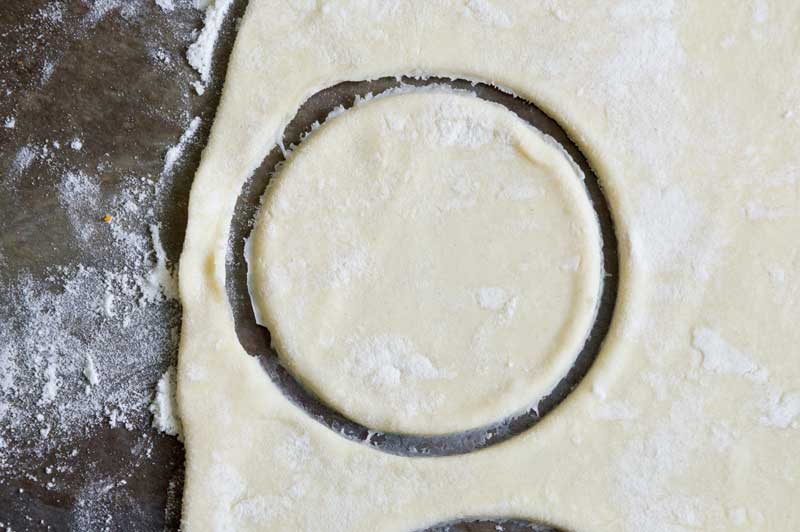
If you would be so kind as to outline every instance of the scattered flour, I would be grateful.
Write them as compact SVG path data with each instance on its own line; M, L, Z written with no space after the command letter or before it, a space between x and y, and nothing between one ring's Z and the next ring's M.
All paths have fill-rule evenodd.
M575 255L570 257L561 264L560 268L564 270L575 272L579 271L582 260L582 257L579 255Z
M155 396L153 400L150 404L149 409L153 416L153 427L164 433L175 436L182 440L182 426L178 414L176 399L176 371L174 366L169 368L161 377L158 382Z
M475 348L479 351L483 351L482 344L483 335L487 333L489 329L497 326L507 324L514 316L516 311L518 300L517 296L510 294L504 289L500 287L483 287L477 291L474 295L475 300L481 309L498 313L498 315L491 321L485 323L481 330L476 336Z
M169 358L177 347L178 314L175 305L163 303L140 306L136 301L134 285L136 274L126 268L101 270L90 266L55 267L44 280L23 273L10 284L0 287L0 343L0 439L13 442L8 452L0 452L0 478L6 469L20 467L30 453L45 453L59 448L78 434L89 434L101 423L128 427L141 426L152 387L164 360ZM121 299L116 317L106 317L98 309L108 287ZM86 392L86 382L93 390L89 396ZM42 431L47 432L48 438L43 440Z
M175 165L182 155L189 141L194 137L201 122L199 116L192 119L189 125L180 138L178 143L167 150L164 160L164 166L162 171L162 175L169 175L172 171Z
M35 151L29 146L23 146L18 151L12 163L12 169L15 173L20 174L29 168L36 156Z
M407 337L391 334L368 338L353 338L349 343L349 355L343 360L343 371L359 378L367 388L380 390L382 398L407 415L428 414L441 406L443 399L441 393L424 391L417 385L423 381L453 378L452 374L445 369L437 368L428 357L418 351L413 342Z
M53 24L57 24L63 22L64 12L64 6L59 2L55 2L48 4L39 11L38 14L40 18Z
M58 195L59 201L66 212L74 229L81 240L85 242L89 240L94 236L97 226L96 221L102 216L99 211L98 200L100 196L100 190L99 185L93 177L81 172L68 171L64 175L58 188Z
M48 356L47 365L44 374L44 383L41 397L40 404L48 404L53 402L57 396L59 385L59 378L57 374L56 357L54 356ZM38 415L37 419L41 421Z
M101 425L139 431L148 426L151 391L166 363L176 356L179 318L173 269L163 249L157 223L170 181L161 178L155 185L150 178L122 177L121 187L111 195L100 187L99 177L68 167L43 145L35 148L49 172L62 172L54 188L61 210L68 218L77 247L88 251L81 256L85 264L44 265L36 272L0 270L0 439L5 443L0 450L0 484L36 471L43 457L68 463L82 474L92 464L78 465L68 452L75 442L91 438ZM16 195L16 184L29 177L26 173L5 186L4 193ZM98 503L86 500L84 509L74 508L75 515L95 510ZM41 484L42 489L56 489L52 480ZM115 214L105 223L103 215L111 212ZM142 438L153 438L144 432Z
M95 365L94 360L91 354L87 354L86 359L86 364L83 370L83 374L90 386L96 386L99 382L99 375Z
M753 221L764 220L773 220L790 215L791 213L776 209L769 209L758 203L751 201L746 204L745 209L746 214L749 220Z
M505 185L502 190L501 197L516 201L522 201L529 200L542 195L543 191L541 187L529 184L522 184L516 183L512 185Z
M503 288L497 287L486 287L478 290L476 294L476 299L480 307L485 310L497 311L502 309L509 299L509 296Z
M421 116L412 117L402 112L389 113L384 124L384 132L388 135L396 134L408 138L424 138L431 145L446 147L454 146L473 149L478 149L490 142L503 140L502 133L497 130L493 118L488 115L478 115L472 110L465 109L460 102L448 102L438 106L433 110ZM403 85L395 89L383 93L377 97L401 93L408 89ZM329 120L345 110L336 108L325 120ZM432 85L428 90L434 90L436 86ZM356 106L362 102L356 101ZM363 101L369 101L369 97Z
M155 252L156 261L140 285L142 292L142 297L139 301L149 303L159 300L162 296L169 300L176 300L178 296L178 290L177 281L173 270L168 264L166 254L160 239L159 228L157 224L151 224L149 228Z
M351 351L351 362L349 370L365 379L371 385L380 387L387 386L397 386L418 380L427 380L448 378L448 371L437 369L427 357L418 353L412 341L405 337L394 335L383 335L376 337L362 340L353 343Z
M329 281L333 286L344 285L348 285L352 279L363 276L368 272L370 261L367 249L363 247L359 247L337 257L332 262L330 266L330 271L328 275Z
M643 435L630 438L619 455L615 457L614 486L611 496L626 517L619 530L626 532L673 532L699 529L698 517L715 504L713 500L687 496L670 486L669 479L682 473L699 448L703 446L702 437L706 434L702 398L677 394L673 415L653 421L653 426L639 418Z
M769 18L769 6L765 0L754 0L752 4L752 16L755 23L760 25L765 23Z
M758 382L765 382L769 375L768 371L762 368L747 355L739 351L729 344L714 330L704 327L696 327L692 333L692 346L703 354L702 367L707 371L718 374L727 374L739 376Z
M786 282L786 271L779 267L769 267L768 272L769 276L772 282L778 284L782 284Z
M594 404L591 413L593 418L614 421L631 420L636 419L639 415L639 411L626 402L617 400L612 400L608 401L604 401Z
M120 528L114 525L115 508L126 503L124 488L127 484L127 480L119 480L109 477L104 477L86 482L79 491L74 511L71 517L70 530L106 532Z
M702 354L703 358L701 366L704 370L717 374L735 375L749 380L753 385L754 403L762 413L757 420L765 426L783 429L792 428L800 428L800 391L785 392L769 381L769 372L757 364L751 357L732 346L714 330L703 327L696 327L692 334L692 346Z
M598 400L589 404L589 413L593 418L598 419L614 421L619 421L636 419L639 415L639 410L621 399L609 399L605 387L598 382L594 382L592 389L592 393Z
M764 425L784 429L791 428L800 428L800 392L795 392L781 394L767 405L765 414L761 417L760 422Z
M33 262L23 270L0 248L0 492L19 485L17 478L34 484L37 492L64 493L65 481L84 486L71 509L70 530L111 530L126 526L116 520L117 508L136 508L124 479L93 476L102 467L74 447L90 440L104 426L134 432L138 442L131 451L131 459L119 463L118 475L129 475L153 448L150 405L154 388L167 363L174 361L178 340L179 312L174 269L163 249L158 221L163 219L172 183L164 174L157 182L152 176L122 175L101 156L95 169L94 154L86 153L85 132L60 129L49 138L25 140L5 153L7 179L1 185L3 198L14 198L32 185L40 186L58 201L53 213L67 221L60 245L79 247L81 263L46 264ZM0 126L7 136L28 121L15 111L14 100L42 89L76 39L87 36L102 19L111 17L146 40L148 50L165 46L163 32L149 28L146 18L159 8L169 11L192 7L207 9L206 0L88 0L74 3L49 0L16 21L4 36L17 47L10 61L25 58L26 77L4 84L3 95L8 105L0 119ZM193 55L204 60L205 81L209 78L213 44L231 0L223 0L205 15L212 27L203 30ZM178 15L162 18L184 48L191 40L190 27ZM200 121L194 119L188 136L182 136L170 167L179 159ZM106 187L106 170L123 181ZM171 67L170 56L152 57ZM169 484L179 500L180 484Z
M496 6L489 0L467 0L465 8L467 12L483 24L505 28L512 27L512 19L507 13L500 8Z
M115 296L111 291L107 291L104 297L103 304L103 312L105 316L109 318L113 318L115 314L114 305Z
M55 70L56 64L51 61L45 61L40 74L40 82L43 84L47 83L50 79L52 75Z
M194 81L190 84L195 91L198 95L203 95L205 92L205 86L202 82L198 81Z
M172 11L175 9L174 1L172 0L155 0L156 5L160 7L163 11L167 12Z
M90 8L82 20L82 25L87 28L93 28L110 13L115 10L119 10L123 18L130 18L136 15L142 6L141 0L137 1L126 0L96 0L90 4Z
M665 272L674 271L688 265L699 279L708 279L712 272L720 251L726 244L725 237L709 222L709 214L699 202L678 185L662 186L642 183L639 197L636 221L631 230L633 261L652 272Z
M226 15L232 4L232 0L215 0L213 4L208 3L205 16L204 26L197 39L189 48L187 54L187 59L189 63L200 75L201 80L205 85L210 79L211 69L215 44Z

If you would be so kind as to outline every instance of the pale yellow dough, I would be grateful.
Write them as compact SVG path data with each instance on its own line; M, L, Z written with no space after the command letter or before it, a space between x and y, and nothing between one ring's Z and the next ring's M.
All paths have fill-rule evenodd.
M178 398L186 439L185 531L410 531L464 516L514 516L547 522L575 532L794 531L800 529L800 327L800 149L800 4L792 0L742 2L594 1L553 2L546 0L293 1L251 0L239 29L214 126L193 185L179 279L184 316L178 378ZM306 97L337 81L424 72L483 80L505 87L545 109L565 127L596 169L612 209L621 247L620 292L612 328L590 373L564 403L531 430L496 446L462 456L427 458L397 457L342 438L291 404L237 341L223 283L228 233L237 194Z
M269 329L278 352L299 378L343 413L373 429L428 434L462 431L498 421L536 403L554 388L574 362L593 323L602 274L599 227L590 200L567 155L501 105L439 90L383 96L329 121L305 140L271 183L250 243L251 290L257 312Z

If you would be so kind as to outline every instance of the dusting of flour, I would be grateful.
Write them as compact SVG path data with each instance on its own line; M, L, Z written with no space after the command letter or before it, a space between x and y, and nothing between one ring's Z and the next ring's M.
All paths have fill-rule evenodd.
M182 440L182 426L177 414L177 409L175 393L176 393L176 371L173 365L161 376L157 385L157 389L155 397L148 408L153 415L153 426L161 432L175 436Z
M224 19L232 4L232 0L216 0L207 6L205 17L204 26L195 42L190 46L186 57L190 64L200 75L201 80L203 84L208 83L210 79L214 48Z
M201 62L204 82L208 82L214 45L230 0L186 0L98 0L75 2L48 0L15 21L3 36L16 46L2 68L17 62L27 77L3 79L0 107L1 137L14 141L2 155L6 179L0 182L0 195L20 203L19 216L43 215L25 212L25 194L32 191L52 198L52 216L63 217L63 228L52 238L54 249L75 246L75 260L50 264L44 259L17 262L13 248L0 249L0 490L29 483L52 498L74 493L76 500L70 503L71 530L113 530L125 525L116 521L115 508L134 506L126 481L141 460L148 459L153 448L153 432L145 430L151 425L167 434L180 435L180 424L174 408L174 368L162 373L176 356L180 320L174 259L162 244L175 167L198 130L201 118L193 118L182 136L165 152L161 176L115 168L111 154L97 156L95 132L74 127L80 120L61 123L51 131L33 128L23 101L58 79L61 60L76 41L91 35L104 20L113 17L122 30L140 36L154 68L177 69L180 63L168 48L176 45L182 54L196 37L191 55ZM114 432L107 429L128 432L133 443L129 457L121 456L114 478L108 477L107 466L95 479L92 475L100 466L81 449L93 437ZM207 9L207 27L196 33L188 22L192 9ZM147 27L150 16L159 16L171 34ZM170 482L173 513L180 485ZM5 508L0 508L0 529L7 527Z

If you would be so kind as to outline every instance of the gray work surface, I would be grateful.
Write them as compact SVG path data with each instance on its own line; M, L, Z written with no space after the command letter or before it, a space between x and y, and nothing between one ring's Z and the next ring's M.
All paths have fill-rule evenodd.
M0 195L0 283L12 291L21 278L45 279L55 266L91 265L102 271L113 248L103 237L84 242L76 236L65 206L58 201L58 188L67 167L100 176L99 194L105 199L123 195L132 175L157 183L161 180L166 150L176 144L192 116L202 118L200 128L160 192L157 216L166 253L174 263L181 250L190 185L216 109L237 19L243 15L246 1L237 0L225 23L216 48L212 81L203 95L196 94L190 83L199 79L184 58L195 31L202 27L202 13L176 0L177 10L165 14L153 0L105 2L111 8L95 17L97 1L11 0L0 6L0 169L3 173ZM184 447L176 438L156 433L145 409L126 427L101 422L54 446L41 446L12 432L4 437L18 452L0 468L0 524L13 530L178 530ZM296 141L308 126L338 104L351 105L354 94L394 86L395 80L381 80L367 84L344 84L313 98L287 130L287 141ZM250 217L267 177L282 155L274 149L244 192L244 217ZM142 363L142 377L151 391L163 371L176 360L174 344L164 344L159 358ZM23 171L15 170L22 147L50 142L51 150L46 157L40 153ZM5 291L0 292L0 305L11 318L30 309L15 306ZM496 530L496 523L462 523L446 529L463 531ZM107 479L108 492L87 499L84 491L99 479ZM41 16L59 4L61 13L56 23ZM177 304L165 304L165 314L177 321ZM506 522L501 529L510 531L535 528ZM507 96L502 103L524 110L525 105ZM81 138L82 149L68 149L70 138ZM148 452L130 458L144 440ZM3 127L3 119L14 116L14 129ZM126 330L119 330L120 341L125 342ZM139 349L131 339L131 356ZM52 141L57 140L61 148L52 151Z
M213 83L202 97L188 85L198 77L184 59L194 30L202 27L202 13L188 6L165 15L152 0L107 2L112 8L94 18L93 1L7 0L0 5L0 237L0 285L11 288L24 275L43 280L56 265L73 268L78 264L105 269L112 245L101 237L82 243L69 222L69 213L58 200L58 185L67 168L100 177L101 206L128 187L128 175L157 182L167 148L177 142L191 117L201 116L203 121L195 142L188 146L172 178L160 217L164 247L172 261L177 259L182 243L190 183L219 98L224 63L233 41L234 18L242 15L245 2L237 2L224 27L217 49ZM146 409L133 420L133 429L102 423L59 442L55 449L6 433L7 444L21 450L0 471L0 523L12 530L178 530L184 447L177 439L152 430ZM152 391L159 376L175 358L174 348L163 346L161 360L148 360L139 368ZM14 169L14 161L23 146L50 144L49 160L34 160L24 173ZM86 495L86 488L102 480L112 487L107 494ZM28 313L27 307L14 307L5 290L0 301L6 312ZM160 49L171 58L170 65L159 66L152 50ZM54 4L61 14L56 24L40 14L52 12ZM82 148L75 151L68 146L71 138L81 138ZM12 115L16 121L13 129L2 127L2 121ZM140 347L131 340L130 357L135 357ZM147 453L133 454L145 442ZM62 149L53 151L53 140L59 141Z

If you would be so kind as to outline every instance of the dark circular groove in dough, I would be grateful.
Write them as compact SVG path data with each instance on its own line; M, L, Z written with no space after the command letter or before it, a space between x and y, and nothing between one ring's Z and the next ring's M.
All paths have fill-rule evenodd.
M247 265L244 259L244 240L249 234L267 184L284 159L282 151L276 146L267 156L259 168L243 187L236 205L230 233L226 287L234 315L236 332L242 346L250 354L257 357L267 373L289 399L314 419L348 439L366 444L385 452L403 456L444 456L464 454L505 441L528 430L561 403L585 376L597 356L611 323L617 296L619 267L616 236L610 210L597 177L582 153L556 121L529 102L487 84L458 79L430 77L424 79L387 77L372 81L344 82L318 92L303 104L285 130L284 143L286 147L299 143L315 122L322 122L332 110L340 106L353 107L356 97L370 93L377 94L402 84L420 86L438 84L473 92L480 98L501 104L538 129L554 138L570 155L586 175L585 186L598 217L603 243L603 263L605 275L596 318L585 344L571 368L551 393L529 408L489 425L455 433L440 435L413 435L373 431L341 414L324 403L281 364L278 355L271 346L270 331L256 323L247 287Z
M504 532L564 532L566 531L546 525L520 519L486 518L469 518L441 523L416 532L496 532L501 529Z

